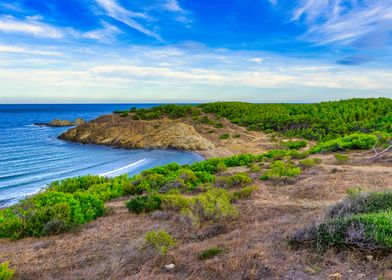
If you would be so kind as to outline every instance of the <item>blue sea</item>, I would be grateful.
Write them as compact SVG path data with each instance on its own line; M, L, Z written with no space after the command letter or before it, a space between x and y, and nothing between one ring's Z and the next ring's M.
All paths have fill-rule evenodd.
M181 164L189 164L203 159L198 155L190 152L159 150L129 150L93 145L84 145L66 142L57 139L57 136L69 128L56 128L35 126L34 123L43 123L48 122L56 118L61 119L73 120L80 117L86 120L91 120L103 114L108 114L116 110L128 109L132 107L146 108L159 104L94 104L38 105L0 105L0 207L8 206L29 195L36 193L52 181L75 176L90 174L96 174L104 176L114 176L126 173L133 175L149 168L174 162Z

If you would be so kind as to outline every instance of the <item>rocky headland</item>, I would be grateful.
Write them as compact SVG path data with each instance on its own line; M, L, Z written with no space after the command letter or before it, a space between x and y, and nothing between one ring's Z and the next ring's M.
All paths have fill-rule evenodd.
M131 114L125 117L118 114L112 114L103 116L70 129L58 137L59 139L74 142L85 144L93 144L111 146L128 149L168 149L190 151L195 151L207 158L219 156L227 156L240 153L248 153L265 150L271 147L271 143L263 134L256 132L248 131L223 119L218 121L222 124L218 128L214 125L201 123L190 117L173 119L166 117L153 120L137 120L133 119ZM223 139L222 135L228 135L228 139ZM215 116L208 116L212 121Z

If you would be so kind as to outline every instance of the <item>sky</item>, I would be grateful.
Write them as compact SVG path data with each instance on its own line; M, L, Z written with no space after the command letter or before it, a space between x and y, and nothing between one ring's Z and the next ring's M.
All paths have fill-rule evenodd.
M0 103L162 102L250 101L255 102L313 102L361 97L392 97L392 0L31 0L0 0Z

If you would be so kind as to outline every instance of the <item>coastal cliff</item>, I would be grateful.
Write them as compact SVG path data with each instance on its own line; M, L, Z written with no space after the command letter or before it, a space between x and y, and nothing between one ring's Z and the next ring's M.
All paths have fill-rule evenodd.
M101 116L94 120L82 124L76 127L70 129L58 137L59 139L74 142L85 144L93 144L110 146L129 149L169 149L189 151L195 151L206 158L221 157L244 153L258 153L272 148L271 142L265 134L259 132L251 131L232 123L225 119L217 117L211 114L205 114L198 116L189 116L177 118L172 118L165 116L154 120L135 119L135 115L130 113L129 115L114 114Z
M86 144L93 144L113 146L130 149L173 149L193 151L198 150L209 150L215 148L214 144L200 135L193 126L182 122L165 118L157 120L146 121L136 120L120 117L116 115L107 115L73 128L60 135L59 139Z

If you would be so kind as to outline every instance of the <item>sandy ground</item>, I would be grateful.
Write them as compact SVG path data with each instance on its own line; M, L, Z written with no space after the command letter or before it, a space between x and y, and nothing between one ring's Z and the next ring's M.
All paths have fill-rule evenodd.
M287 245L287 235L319 218L326 209L343 198L349 188L360 186L369 190L383 190L392 188L392 164L369 164L364 160L370 155L366 153L350 154L351 161L343 165L337 165L332 155L322 156L323 164L305 170L295 184L278 186L257 180L258 174L252 174L259 188L250 199L239 202L240 217L233 222L216 225L204 225L201 229L190 228L174 213L156 213L136 216L128 213L124 205L125 198L108 203L111 210L107 216L98 219L73 232L62 235L43 238L29 238L17 241L0 240L0 261L8 260L15 269L17 279L267 279L327 279L330 274L340 273L343 279L390 279L392 264L392 256L374 256L374 261L368 261L366 252L352 251L337 252L331 251L321 254L306 249L294 250ZM179 243L166 257L157 256L144 246L144 235L150 229L165 229L178 239ZM214 246L223 246L225 253L207 261L200 261L197 256L204 250ZM163 267L171 263L175 264L175 269L168 271ZM237 169L230 172L242 171Z

